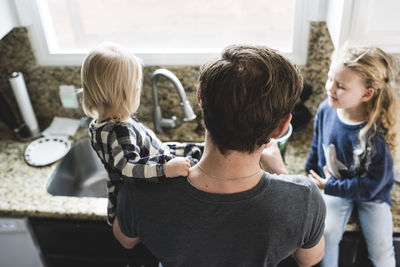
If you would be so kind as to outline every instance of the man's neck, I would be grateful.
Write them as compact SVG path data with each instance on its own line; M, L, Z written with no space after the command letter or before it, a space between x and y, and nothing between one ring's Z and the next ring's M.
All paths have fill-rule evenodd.
M191 184L200 190L212 193L222 193L220 194L234 193L248 190L257 185L261 178L262 174L259 163L262 148L250 154L246 152L229 151L225 156L219 150L213 143L206 133L206 138L204 152L202 157L198 164L202 167L200 168L196 165L192 167L188 178Z

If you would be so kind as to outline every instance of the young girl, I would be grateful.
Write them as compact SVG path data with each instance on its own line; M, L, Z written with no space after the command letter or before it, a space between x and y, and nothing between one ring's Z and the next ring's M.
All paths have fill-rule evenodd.
M138 58L121 46L109 43L105 43L92 50L85 59L81 71L81 76L83 87L83 107L86 114L94 119L89 127L89 136L92 146L103 163L109 175L107 183L108 191L108 223L111 225L115 217L117 195L119 186L124 180L132 178L143 178L149 181L157 181L162 178L169 177L187 176L190 168L190 159L181 157L173 157L171 150L180 148L174 144L171 149L160 141L151 130L142 124L132 115L136 112L139 106L142 81L142 66ZM201 154L199 148L188 143L184 150L186 154L199 158ZM195 157L192 162L196 162Z
M326 246L322 266L338 266L339 243L354 206L357 207L361 229L365 238L370 259L375 266L394 267L395 263L392 235L392 221L390 192L394 183L393 162L398 162L399 126L399 107L397 95L394 90L395 76L394 68L392 59L379 48L371 47L348 47L338 54L334 55L328 76L326 87L328 98L319 107L314 124L314 133L311 150L306 165L306 170L319 187L324 190L324 197L327 209L327 215L325 223L325 234Z

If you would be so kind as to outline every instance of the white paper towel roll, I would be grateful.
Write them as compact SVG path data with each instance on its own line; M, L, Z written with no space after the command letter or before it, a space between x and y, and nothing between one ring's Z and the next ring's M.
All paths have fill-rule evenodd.
M37 120L31 103L23 76L21 72L13 72L9 77L9 79L11 86L19 107L23 120L30 130L33 137L39 134L39 128Z

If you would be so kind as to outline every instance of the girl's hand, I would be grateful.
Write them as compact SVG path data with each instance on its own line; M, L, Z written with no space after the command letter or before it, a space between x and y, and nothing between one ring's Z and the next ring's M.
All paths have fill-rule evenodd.
M164 172L166 177L168 178L182 176L187 176L189 173L190 165L190 161L188 158L180 157L175 157L177 158L173 158L164 165Z
M288 172L284 163L276 140L271 140L265 147L262 152L260 160L261 165L264 170L270 173L283 174L288 174Z
M327 182L327 180L331 178L331 176L328 170L327 166L324 166L323 170L326 178L324 179L322 178L316 173L312 170L309 171L308 177L312 179L320 189L324 189Z

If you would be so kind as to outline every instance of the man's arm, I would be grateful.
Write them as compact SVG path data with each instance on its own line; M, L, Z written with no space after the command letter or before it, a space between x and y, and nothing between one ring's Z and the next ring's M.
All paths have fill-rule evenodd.
M325 203L321 194L318 188L312 181L307 181L312 183L309 184L311 191L310 197L308 200L308 207L304 222L303 243L301 247L294 252L293 256L299 266L305 267L306 266L312 266L318 263L322 258L324 254L325 247L324 230L324 225L326 214L326 208Z
M288 172L285 165L278 146L277 141L271 140L265 147L262 152L260 159L260 162L264 170L272 174L288 174Z
M113 233L116 239L120 242L123 247L127 249L131 249L134 247L141 241L139 237L131 238L133 237L128 237L122 233L122 232L119 225L118 218L116 217L113 224Z
M296 250L294 254L293 253L293 257L299 266L300 267L306 267L315 265L320 262L324 254L325 245L325 241L323 235L322 237L318 243L314 247L307 249L300 248Z

